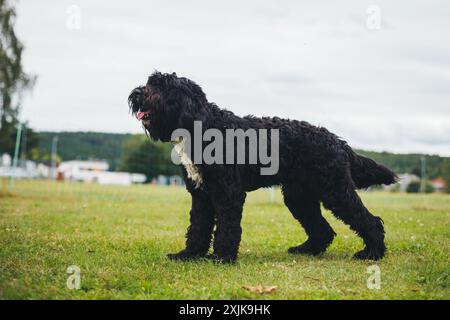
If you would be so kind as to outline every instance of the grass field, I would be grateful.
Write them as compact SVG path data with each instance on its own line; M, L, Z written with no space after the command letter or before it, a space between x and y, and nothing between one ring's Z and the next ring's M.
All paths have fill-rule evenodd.
M413 195L382 193L361 193L367 207L385 221L388 254L385 259L377 263L381 270L381 290L367 289L367 267L375 263L351 260L352 254L362 248L362 242L344 225L326 211L325 216L338 234L328 251L321 257L296 256L286 253L287 248L305 240L305 233L282 204L281 195L277 192L275 202L270 204L267 190L250 193L244 209L243 232L239 262L235 265L219 265L208 261L188 262L170 262L165 255L183 248L190 200L184 188L145 186L121 187L29 181L18 181L10 191L4 181L0 189L0 299L240 299L449 299L450 195ZM77 265L81 271L81 290L70 290L66 287L67 267ZM272 293L260 294L243 289L245 285L279 286Z

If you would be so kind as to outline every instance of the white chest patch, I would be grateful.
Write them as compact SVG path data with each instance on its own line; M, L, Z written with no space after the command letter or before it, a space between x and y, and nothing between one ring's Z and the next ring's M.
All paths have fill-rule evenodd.
M195 188L199 188L203 181L203 179L198 169L185 151L185 141L182 140L174 145L174 148L177 153L180 157L181 164L183 165L186 170L189 179L193 181L195 186Z

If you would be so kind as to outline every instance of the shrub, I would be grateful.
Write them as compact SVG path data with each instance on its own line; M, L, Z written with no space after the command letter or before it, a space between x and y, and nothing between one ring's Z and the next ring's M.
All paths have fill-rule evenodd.
M417 193L421 192L421 182L417 181L412 181L408 186L406 190L407 193ZM430 193L434 192L434 188L428 181L425 185L425 193Z

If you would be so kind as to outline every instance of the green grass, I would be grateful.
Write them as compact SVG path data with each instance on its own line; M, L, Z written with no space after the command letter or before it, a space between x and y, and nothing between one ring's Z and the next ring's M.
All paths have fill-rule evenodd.
M321 257L296 256L286 253L287 248L305 240L305 234L282 203L281 196L277 191L275 203L269 203L266 189L250 193L244 209L243 232L239 261L236 265L220 265L208 261L188 262L173 262L165 258L166 253L179 251L184 245L184 234L188 223L189 197L184 188L145 186L121 187L29 181L19 181L10 191L4 180L0 190L0 299L339 299L449 299L450 195L413 195L382 193L361 193L367 207L385 220L388 255L378 264L381 269L381 290L367 289L367 267L375 262L356 261L351 259L352 254L363 247L361 240L328 212L323 213L338 234L328 251ZM72 264L81 268L81 290L70 290L66 288L67 268ZM261 295L244 290L243 285L279 286L273 293Z

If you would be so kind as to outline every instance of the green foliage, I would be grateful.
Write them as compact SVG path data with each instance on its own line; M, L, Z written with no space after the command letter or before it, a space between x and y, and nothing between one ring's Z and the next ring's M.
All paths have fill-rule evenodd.
M434 192L434 188L431 183L427 182L425 185L425 193L430 193Z
M46 152L41 149L37 148L32 148L28 153L27 157L28 159L39 163L43 163L49 166L50 166L52 161L52 157L51 153ZM62 160L60 156L56 154L55 161L58 165Z
M420 191L420 186L421 186L420 182L414 181L408 184L406 191L409 193L419 193Z
M412 181L407 187L406 192L409 193L417 193L421 192L421 182L419 181ZM432 193L434 190L434 188L428 181L425 185L425 193Z
M150 180L158 175L180 175L180 169L172 163L170 156L172 148L170 144L156 143L151 141L146 137L142 135L135 135L130 137L124 142L123 147L124 152L119 169L122 171L141 173L145 174L149 180Z
M36 81L36 77L25 73L22 67L22 59L23 45L17 37L14 30L15 21L16 15L15 10L10 1L0 0L0 153L6 152L12 154L14 150L17 124L18 124L18 115L22 96L24 92L31 89Z
M450 193L450 158L444 158L441 168L442 176L446 182L447 183L446 188L447 189L443 191L447 191L445 192Z
M0 154L7 153L12 156L14 153L17 134L17 128L18 122L14 120L14 125L10 124L6 125L0 129ZM20 148L20 156L29 158L29 153L32 149L37 147L38 143L38 135L30 128L29 128L26 123L22 125L22 130Z

